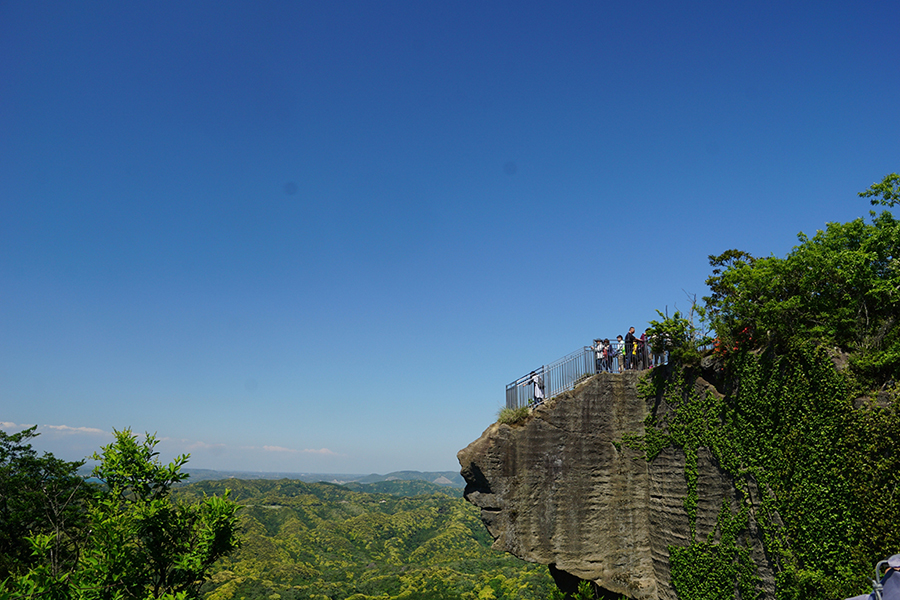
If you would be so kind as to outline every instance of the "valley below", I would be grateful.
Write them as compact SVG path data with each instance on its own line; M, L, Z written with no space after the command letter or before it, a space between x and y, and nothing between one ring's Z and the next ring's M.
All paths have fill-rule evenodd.
M240 504L242 546L217 564L200 593L207 600L396 599L547 599L556 587L545 566L530 563L491 548L492 539L481 522L478 509L463 499L461 487L441 486L422 480L396 480L342 485L291 480L204 480L177 488L177 499L190 502L206 496L221 496L228 490L229 498Z

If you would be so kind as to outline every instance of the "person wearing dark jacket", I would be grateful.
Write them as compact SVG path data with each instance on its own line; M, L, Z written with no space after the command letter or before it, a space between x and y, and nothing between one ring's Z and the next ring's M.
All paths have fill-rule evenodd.
M625 369L632 369L636 368L635 354L634 356L636 338L634 334L635 329L632 325L629 330L624 339L625 351Z

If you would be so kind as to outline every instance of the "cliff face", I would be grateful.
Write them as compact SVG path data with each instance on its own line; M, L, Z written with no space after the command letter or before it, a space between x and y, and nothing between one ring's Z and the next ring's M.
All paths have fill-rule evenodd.
M481 509L483 521L494 538L494 547L530 561L549 565L558 582L588 580L607 591L637 600L656 598L676 599L670 577L669 546L688 546L691 538L689 517L683 502L688 493L684 452L669 447L648 463L639 452L620 443L624 435L643 431L645 417L653 410L658 414L666 409L639 398L636 389L640 373L597 374L579 387L538 407L524 423L511 426L496 423L457 455L467 484L465 497ZM736 497L733 480L713 463L709 454L700 449L697 468L699 497L695 523L695 539L704 539L712 531L715 538L716 520L724 498L733 503ZM749 539L766 597L773 597L774 580L751 518Z

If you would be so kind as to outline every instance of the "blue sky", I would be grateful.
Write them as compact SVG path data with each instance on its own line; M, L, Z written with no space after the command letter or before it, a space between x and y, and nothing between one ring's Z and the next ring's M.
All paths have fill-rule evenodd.
M109 442L113 427L158 434L163 458L190 451L195 468L346 473L458 469L454 456L496 418L506 382L601 337L644 327L658 309L687 308L687 294L704 295L709 256L734 247L759 255L785 255L803 232L868 214L869 205L855 194L900 168L899 4L895 2L566 2L101 2L0 2L0 427L9 432L39 424L38 448L78 460Z

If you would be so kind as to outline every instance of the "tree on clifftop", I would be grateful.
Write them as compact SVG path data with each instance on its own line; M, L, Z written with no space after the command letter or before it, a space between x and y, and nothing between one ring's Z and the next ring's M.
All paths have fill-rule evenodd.
M871 384L900 379L900 224L887 210L879 214L871 213L871 224L861 218L847 223L829 223L811 238L802 233L798 235L800 243L784 258L756 258L738 250L730 250L718 256L710 256L710 264L716 268L706 282L712 293L704 299L715 330L724 349L751 342L755 347L770 344L780 347L798 338L837 347L852 354L855 371ZM900 176L892 174L859 195L881 199L871 201L892 206L900 199Z
M892 207L900 202L900 174L893 173L886 176L881 183L875 183L865 191L858 194L861 197L866 197L871 198L870 203L873 205L879 204L885 206Z

